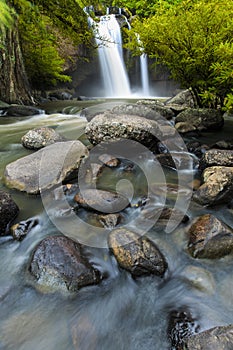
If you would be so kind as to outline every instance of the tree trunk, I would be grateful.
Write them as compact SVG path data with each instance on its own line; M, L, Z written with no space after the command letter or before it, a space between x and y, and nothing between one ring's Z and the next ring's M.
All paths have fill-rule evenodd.
M30 105L34 103L24 66L21 50L19 42L19 37L16 23L13 28L7 29L2 34L0 40L0 100L8 103L25 104L30 104Z

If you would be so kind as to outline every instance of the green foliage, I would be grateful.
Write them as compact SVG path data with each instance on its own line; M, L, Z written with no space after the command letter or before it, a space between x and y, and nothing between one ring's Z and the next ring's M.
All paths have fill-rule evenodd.
M170 70L172 76L175 80L180 82L183 87L192 87L200 105L205 104L215 106L218 104L223 105L227 94L230 93L232 87L233 53L233 3L226 0L186 0L167 6L167 1L158 1L156 9L156 13L150 18L142 20L138 18L133 23L133 30L129 33L130 37L129 47L134 49L137 54L138 44L137 36L139 35L142 43L143 50L152 57L156 58L158 64L161 63L166 65Z
M5 0L0 0L0 37L1 35L1 34L4 30L5 27L9 27L12 23L13 21L12 16L12 12L8 5L6 4Z
M36 0L32 1L24 0L10 0L11 5L15 10L18 16L18 24L21 41L21 46L25 64L26 70L29 80L34 88L38 89L47 88L52 85L56 85L59 81L70 81L70 77L64 74L64 69L65 61L70 59L69 53L65 53L66 45L70 47L77 47L80 43L90 45L92 37L92 35L88 27L86 16L81 6L85 6L85 1L77 0L67 0L62 2L58 1L50 1Z

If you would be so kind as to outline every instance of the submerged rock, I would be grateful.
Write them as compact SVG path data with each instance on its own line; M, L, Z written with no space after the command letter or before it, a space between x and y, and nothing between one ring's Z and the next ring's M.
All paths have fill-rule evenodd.
M188 232L189 239L188 244L188 250L194 258L207 258L211 259L220 258L229 254L233 251L233 230L214 216L210 214L204 214L197 219L191 226Z
M0 191L0 235L4 235L7 233L9 226L14 219L15 219L19 211L19 209L17 205L12 198L10 194L1 190Z
M74 199L80 206L86 209L95 211L103 213L116 213L121 211L130 205L129 200L125 197L119 193L102 190L94 189L86 189L76 195Z
M29 194L38 194L42 190L47 190L59 184L66 179L77 175L78 169L82 158L88 155L88 149L79 141L68 141L66 142L60 142L48 146L34 153L19 159L7 165L4 174L4 179L7 186L18 190L27 192Z
M42 240L36 247L32 256L29 269L31 273L36 279L38 284L49 287L55 290L66 290L74 292L85 286L92 285L99 283L101 279L99 271L92 266L82 252L82 246L78 243L64 236L51 236Z
M233 167L214 166L205 169L202 175L204 182L193 195L193 199L199 204L208 206L212 206L224 203L230 203L232 199L233 191Z
M171 343L171 350L184 350L183 346L185 342L185 338L189 337L194 334L197 333L200 327L199 326L189 310L185 307L179 310L174 310L169 313L168 327L167 330L168 337Z
M119 265L123 268L129 271L135 277L144 275L148 275L153 274L158 276L163 277L166 271L168 266L165 258L153 241L146 237L141 237L137 234L133 232L123 228L119 228L111 232L109 236L109 245Z
M64 137L63 137L57 133L54 129L47 127L41 127L30 130L23 136L21 140L22 144L25 148L36 150L40 149L56 142L58 142L65 141Z
M18 105L10 105L9 107L5 107L4 110L4 115L9 116L17 117L38 115L39 114L44 114L45 112L44 110L34 107L30 106Z
M220 326L212 328L192 336L185 341L185 349L188 350L202 350L200 349L207 350L232 350L233 348L233 325L229 325L227 326Z
M220 111L213 109L201 108L197 109L193 108L189 108L184 111L178 114L175 120L175 126L179 132L185 132L197 130L198 131L205 131L218 130L223 127L224 123L224 119ZM187 129L185 131L185 124Z

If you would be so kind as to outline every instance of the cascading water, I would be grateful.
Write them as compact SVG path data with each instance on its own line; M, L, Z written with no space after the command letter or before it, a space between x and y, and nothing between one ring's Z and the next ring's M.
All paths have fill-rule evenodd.
M148 73L148 63L147 56L146 54L142 54L140 57L140 62L141 76L142 88L142 92L143 96L150 96L149 76Z
M104 84L105 93L109 97L129 97L131 94L129 79L127 73L124 62L122 48L122 40L120 27L114 14L109 15L100 17L100 21L98 23L94 22L95 34L95 39L98 46L98 50L101 69L101 73Z
M144 53L140 57L140 85L137 84L137 91L131 92L130 80L125 66L122 45L121 29L115 14L111 14L109 7L107 10L107 15L101 16L99 22L95 22L89 15L88 20L90 25L93 29L95 36L95 40L98 47L98 53L101 71L101 76L104 87L104 97L127 97L138 96L138 95L146 97L150 96L150 92L147 57ZM121 9L119 9L118 15L123 16L130 30L130 25L125 16L121 14ZM88 14L94 9L84 8L85 12Z

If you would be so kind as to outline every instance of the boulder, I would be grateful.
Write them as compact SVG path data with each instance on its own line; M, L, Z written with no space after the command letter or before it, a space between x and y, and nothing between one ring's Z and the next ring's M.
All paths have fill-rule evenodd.
M196 159L191 154L178 152L172 152L168 153L158 154L156 157L162 166L164 166L175 169L180 170L188 169L190 170L196 167L198 163Z
M142 104L123 104L115 107L111 110L112 113L118 115L126 115L139 116L147 119L154 120L160 120L162 119L162 115L153 109L148 106L146 106Z
M141 211L142 215L145 220L154 221L155 223L155 228L161 229L165 229L169 223L175 227L177 226L177 223L186 223L190 220L189 219L188 215L177 209L168 207L158 208L157 208L151 207L153 208L148 208Z
M85 131L86 134L91 143L95 145L102 142L108 142L121 139L128 139L136 141L143 144L148 147L153 146L162 138L162 132L160 129L160 124L154 121L146 119L142 117L136 115L116 114L109 112L105 112L94 117L87 125ZM126 148L127 147L124 143L122 147Z
M233 251L233 230L214 216L210 214L204 214L194 221L188 231L189 240L188 241L188 250L192 257L197 258L206 258L211 259L220 258L229 254Z
M177 310L173 310L169 313L168 320L167 334L171 344L171 349L182 350L185 342L185 338L189 337L194 334L197 333L200 327L197 323L195 318L192 315L190 311L185 307L182 308Z
M227 326L219 326L209 329L197 334L193 335L186 340L185 343L185 349L188 350L202 350L200 349L207 350L232 350L233 348L233 325L229 325Z
M171 106L169 107L175 110L177 105L177 108L180 107L179 112L182 108L183 110L187 108L189 108L187 107L194 108L195 106L195 99L191 89L187 89L179 92L174 96L166 101L165 104L167 106Z
M203 155L200 162L200 167L203 169L207 167L216 166L222 166L233 167L233 150L227 150L213 149L209 149L211 150L207 150Z
M7 165L4 174L4 179L7 186L18 190L27 192L29 194L37 194L42 190L47 190L52 188L67 179L77 176L79 165L84 156L88 156L88 149L79 141L68 141L66 142L60 142L48 146L36 152L19 159Z
M36 115L40 114L44 114L45 112L44 110L34 107L30 106L16 105L10 105L9 107L5 107L4 110L4 114L5 116L20 117L24 117Z
M8 228L11 223L16 217L19 211L19 209L17 205L12 198L10 194L4 191L0 190L0 235L4 235L8 233Z
M204 183L200 186L196 192L194 192L193 197L194 201L202 205L211 206L226 203L230 203L232 199L233 191L233 167L214 166L205 169L202 175Z
M75 292L84 286L93 285L99 283L101 279L99 271L92 266L82 252L82 246L78 243L64 236L49 236L41 241L36 247L32 255L29 269L31 274L36 278L38 284L53 290L59 290Z
M77 193L74 199L80 206L88 210L92 210L103 213L114 213L119 212L129 206L129 200L121 194L104 190L92 189L87 189Z
M201 108L197 109L193 108L189 108L184 111L178 114L178 115L175 120L175 126L179 132L185 132L197 130L198 131L205 131L218 130L222 128L224 124L224 119L220 111L213 109ZM181 123L185 123L185 124L190 130L184 128L184 124L179 124Z
M141 237L137 234L124 228L120 228L112 231L109 236L109 246L117 261L120 266L124 269L128 270L134 277L153 274L163 278L168 266L165 258L153 241L146 237Z
M146 106L150 108L159 114L163 117L168 120L171 120L174 116L175 118L175 114L169 106L167 106L163 103L157 100L153 100L149 99L150 100L141 100L137 101L137 104L140 105ZM152 119L154 118L150 118L148 119Z
M65 141L64 137L63 137L57 133L54 129L47 127L40 127L28 131L21 139L22 145L26 148L34 150L37 150L54 143L56 142L60 142Z

